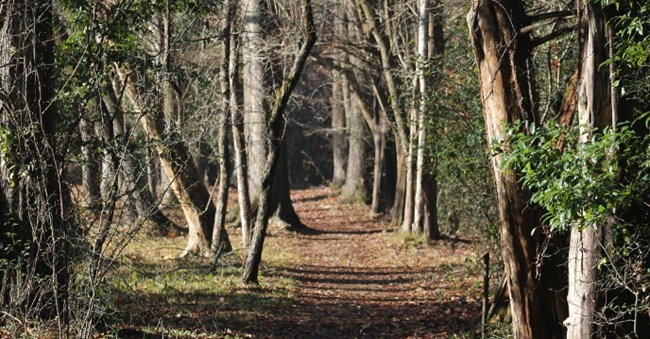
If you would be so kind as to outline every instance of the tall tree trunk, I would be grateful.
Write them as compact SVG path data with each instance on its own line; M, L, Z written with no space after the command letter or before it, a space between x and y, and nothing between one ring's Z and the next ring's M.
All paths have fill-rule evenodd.
M263 245L270 215L269 205L272 194L272 182L277 165L279 149L284 141L284 130L286 126L286 119L285 112L290 96L298 82L306 61L316 41L316 36L312 11L310 0L301 0L306 34L289 73L275 93L273 105L269 114L267 129L269 137L269 152L265 163L262 187L252 241L243 271L243 282L249 284L257 284L259 267L261 261Z
M349 203L365 203L366 196L365 169L365 143L364 139L365 133L365 121L357 100L352 100L351 105L351 110L345 113L349 115L349 143L347 167L345 184L342 188L341 197L341 201Z
M600 67L608 58L607 50L606 21L602 8L597 4L588 2L585 7L582 20L584 38L582 56L582 61L578 91L578 118L581 131L580 142L587 143L593 139L593 129L605 127L612 124L609 74L608 67ZM591 338L593 334L595 306L598 298L596 289L598 274L597 264L602 256L601 247L601 241L604 237L605 225L587 225L583 228L576 225L571 228L569 249L568 268L569 283L567 296L569 315L564 324L567 328L567 338L571 339L584 338Z
M246 145L248 160L248 174L250 199L255 204L261 192L264 165L266 161L267 144L266 115L265 98L266 98L262 52L264 43L261 22L261 0L242 0L243 23L242 44L241 48L243 67L243 97L244 103L243 114L245 127Z
M212 251L216 253L220 247L230 250L232 247L225 227L228 197L228 186L230 179L230 172L228 168L229 149L227 141L227 135L230 112L231 87L229 81L230 53L230 37L232 25L235 19L236 9L234 1L226 0L223 5L226 11L226 16L222 30L222 60L220 66L219 78L221 93L221 109L219 113L219 119L217 135L219 172L217 184L217 193L216 212L214 220L212 245Z
M246 147L244 123L244 118L240 109L239 94L240 83L239 82L238 54L239 48L239 37L233 34L230 38L229 80L230 92L230 112L232 128L233 143L235 154L235 162L237 181L237 186L239 209L243 246L248 247L250 240L252 221L252 211L249 191L248 168L248 163L246 151Z
M518 32L530 23L521 1L507 1L479 0L474 3L468 15L468 22L477 62L487 135L487 140L503 140L507 137L505 124L517 121L536 121L535 94L531 65L532 42L529 34ZM534 264L541 231L531 236L533 230L540 226L540 213L527 204L528 196L518 185L518 179L514 172L503 170L501 154L491 158L497 191L502 253L508 282L514 338L562 338L563 334L559 316L553 307L555 300L547 295L547 279L539 281L535 278Z
M385 143L385 135L387 131L386 119L377 108L371 109L366 102L360 85L356 77L351 76L352 72L348 72L349 74L344 73L343 77L349 85L350 96L355 100L353 100L370 130L373 138L374 153L373 168L373 184L371 210L371 214L378 214L381 210L380 202L381 198L381 190L382 172L384 165Z
M346 156L345 152L347 139L345 131L346 125L346 110L343 85L345 87L343 76L338 68L344 67L347 62L347 57L345 51L341 51L336 54L331 73L332 77L331 116L333 160L333 175L331 184L335 187L340 187L345 183L346 170ZM347 31L344 24L345 20L346 4L339 0L336 4L336 8L334 20L334 28L335 34L342 36L346 35Z
M335 187L341 187L345 181L345 169L346 163L345 150L346 146L345 127L345 107L343 101L341 74L336 70L332 70L332 91L331 104L332 108L331 113L332 140L333 162L333 172L331 184Z
M373 182L371 202L371 214L377 214L382 212L383 207L381 202L382 198L382 175L384 167L384 161L386 145L386 133L388 128L386 125L386 119L381 117L378 111L374 117L373 122L374 126L371 130L373 141L374 150L373 169Z
M427 105L429 85L432 81L426 77L425 67L431 67L432 56L440 55L444 46L436 46L435 42L444 39L439 15L432 14L432 12L439 13L440 7L432 8L432 0L420 0L418 35L418 61L415 66L419 85L419 102L417 122L417 145L416 174L413 231L417 233L424 232L428 240L439 238L440 234L437 223L437 198L436 159L426 160L427 146L431 147L431 141L427 137L430 126L427 126ZM438 36L429 37L434 34Z

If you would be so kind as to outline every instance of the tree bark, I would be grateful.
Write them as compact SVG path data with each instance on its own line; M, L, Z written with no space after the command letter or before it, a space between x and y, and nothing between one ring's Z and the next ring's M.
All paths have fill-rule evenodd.
M261 23L261 0L242 0L243 21L242 46L241 45L243 68L243 96L244 104L243 112L246 141L249 188L250 200L255 204L261 192L264 165L266 161L267 145L266 115L265 98L266 98L262 52L264 43L263 38L263 31Z
M427 133L430 128L427 124L427 105L429 85L431 81L425 74L425 67L433 67L432 56L440 56L444 50L444 46L439 46L435 43L445 39L442 36L443 32L438 13L442 9L438 6L432 9L432 0L420 0L420 19L418 29L418 61L415 66L419 85L419 102L417 122L417 145L416 174L413 232L419 233L423 232L428 240L436 239L440 237L437 221L437 192L436 159L427 160L426 149L432 147L435 140L430 140ZM428 35L437 35L432 37Z
M333 161L333 172L331 184L335 187L341 187L345 181L345 169L346 163L345 150L346 146L345 127L345 107L343 101L341 74L336 70L332 70L332 83L331 112L332 141Z
M419 92L416 95L418 96L417 105L416 132L417 136L416 147L414 200L413 223L411 231L415 233L424 233L424 226L425 206L425 196L424 177L429 169L425 168L425 151L427 135L427 129L425 125L425 117L427 110L427 92L428 88L427 80L425 76L425 69L429 63L429 55L428 51L429 43L428 39L429 23L430 0L419 0L419 13L417 41L417 49L416 72Z
M352 100L350 105L351 110L345 113L349 115L349 138L348 158L345 183L341 192L341 201L347 203L365 203L366 195L366 184L364 179L366 175L365 170L365 143L364 139L365 133L365 121L360 109L358 100Z
M582 61L578 91L578 118L581 131L580 142L587 143L593 139L593 129L612 125L609 71L607 67L601 67L602 63L608 59L605 15L599 5L592 3L587 3L584 8L582 21L584 42L583 41ZM596 287L598 276L597 264L602 256L601 241L604 237L604 225L573 225L571 229L569 246L568 273L569 278L567 299L569 315L564 324L567 328L567 339L592 338L594 325L594 314L598 297Z
M353 99L372 134L374 150L373 169L373 184L371 202L371 215L380 213L382 208L381 203L381 191L382 173L384 166L384 158L386 145L385 140L385 136L387 132L386 119L377 109L372 110L365 101L359 82L351 74L342 74L349 86L350 95Z
M535 93L531 65L532 42L529 34L519 32L520 28L529 25L522 1L505 1L479 0L474 3L468 15L468 22L477 62L488 141L506 139L506 124L519 120L532 122L536 120ZM547 295L548 288L535 278L536 249L540 243L540 230L531 236L533 230L540 227L540 213L527 203L529 195L518 186L518 179L514 172L503 170L501 154L492 157L492 167L495 177L499 215L502 252L508 283L514 338L562 338L563 333L559 317L553 306L555 300Z

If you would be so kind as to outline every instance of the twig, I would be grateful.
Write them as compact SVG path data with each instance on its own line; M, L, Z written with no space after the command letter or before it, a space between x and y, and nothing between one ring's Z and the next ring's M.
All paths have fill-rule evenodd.
M36 337L35 333L22 321L16 317L9 313L5 311L2 311L2 315L3 314L10 318L20 325L28 333L30 337Z

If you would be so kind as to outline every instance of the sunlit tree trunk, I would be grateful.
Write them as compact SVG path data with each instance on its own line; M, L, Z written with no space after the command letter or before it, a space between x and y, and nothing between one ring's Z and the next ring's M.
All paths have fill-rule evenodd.
M374 150L373 171L373 184L371 202L371 215L376 214L381 212L380 199L381 201L381 183L385 149L385 135L387 131L386 120L384 116L376 109L371 108L366 101L360 85L356 77L350 77L350 81L346 81L349 85L349 89L350 95L358 108L362 117L372 134ZM349 79L347 75L343 75L345 79Z
M348 140L349 144L346 177L345 183L341 192L341 200L344 202L364 203L366 194L365 175L365 143L364 139L365 133L365 122L357 101L353 100L351 104L351 110L345 113L350 115L348 120L349 124L349 135Z
M82 184L84 188L87 200L86 205L92 209L95 209L101 203L101 188L100 184L101 180L100 173L100 165L99 156L95 146L95 131L93 127L93 122L88 120L87 118L82 118L80 121L80 130L83 143L82 151L84 162L82 166Z
M275 92L273 104L268 115L268 121L265 125L269 136L269 149L264 167L264 174L262 180L262 187L254 230L247 258L245 262L242 277L245 284L257 284L259 268L262 256L262 251L269 219L273 211L269 209L271 202L272 190L272 183L278 163L280 148L285 139L284 130L286 126L286 119L285 112L290 96L297 84L307 59L316 41L316 36L310 0L302 0L303 20L306 32L289 73Z
M612 124L609 73L608 68L601 65L608 59L607 49L606 22L605 16L600 6L594 3L587 3L584 8L582 21L584 41L581 62L580 80L578 87L578 119L581 130L580 142L587 143L593 139L593 128L602 128ZM563 323L567 328L567 338L571 339L590 338L594 335L594 314L598 297L596 288L598 273L597 264L602 256L601 243L606 225L586 225L583 229L580 224L571 227L569 250L568 267L568 293L567 297L569 316Z
M416 64L416 70L419 86L419 101L417 123L418 128L417 135L417 144L416 175L413 231L417 233L424 233L427 239L434 239L440 237L437 221L437 196L436 159L428 159L426 147L431 147L435 141L428 137L427 105L430 80L425 73L425 67L435 67L432 63L432 56L440 56L444 48L444 41L441 21L439 13L442 8L432 5L432 0L420 0L419 7L418 44L418 60ZM435 43L443 39L442 45Z
M130 77L116 64L115 69L124 87L124 91L136 112L140 112L142 116L139 121L148 137L155 145L160 158L161 165L168 177L172 179L170 184L173 192L181 205L188 227L188 241L182 256L192 253L203 254L209 253L210 244L216 211L206 187L199 177L186 144L181 139L176 130L165 134L161 125L161 119L152 112L145 112L138 92Z
M345 150L346 146L345 127L345 111L343 102L342 87L342 77L339 71L335 70L332 70L332 80L331 115L332 141L333 163L333 173L331 183L334 187L341 187L345 180L345 167L346 163Z
M260 194L267 149L266 113L265 100L266 96L262 52L264 44L263 37L263 31L261 23L261 0L242 0L241 4L243 19L243 26L241 51L242 55L243 99L243 114L245 129L250 200L255 204Z
M424 193L426 188L424 186L425 175L429 169L425 168L425 152L427 133L425 117L427 109L427 80L425 76L425 68L429 66L429 56L428 49L429 45L428 36L429 24L430 0L419 0L417 47L416 74L418 85L418 95L416 124L417 128L415 171L414 213L412 231L416 233L424 233L424 218L427 212L425 209L425 198Z
M530 23L521 1L506 1L480 0L473 3L468 22L477 62L481 97L488 141L503 140L507 137L505 124L520 121L536 121L535 92L531 66L532 41L529 34L518 32ZM514 338L562 338L564 334L560 324L561 320L554 307L555 300L548 295L547 279L541 281L536 278L535 266L537 250L540 240L540 229L533 236L532 231L540 226L540 213L533 207L528 205L528 194L519 187L517 176L511 171L503 170L501 155L494 155L491 160L496 184L500 226L502 255L507 274Z
M230 38L229 80L230 94L230 103L233 144L235 155L234 159L236 169L239 210L243 246L248 247L250 240L252 221L252 214L249 190L248 169L248 159L247 161L244 121L240 107L240 98L239 93L240 88L238 63L239 37L233 34Z

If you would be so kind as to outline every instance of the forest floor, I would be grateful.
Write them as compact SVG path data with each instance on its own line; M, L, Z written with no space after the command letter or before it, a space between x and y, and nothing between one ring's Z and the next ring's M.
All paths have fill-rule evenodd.
M245 286L240 281L240 268L245 254L241 247L236 229L229 229L235 251L221 258L215 270L210 270L210 261L202 258L173 258L183 249L184 237L140 237L126 248L120 264L111 276L114 313L107 315L109 331L126 338L196 337L255 338L426 338L471 337L476 335L481 312L481 265L475 244L468 240L456 239L440 240L427 244L421 238L398 235L386 219L369 217L367 206L341 205L334 192L327 188L291 191L294 205L303 222L315 231L307 234L299 234L271 227L266 239L259 286Z

